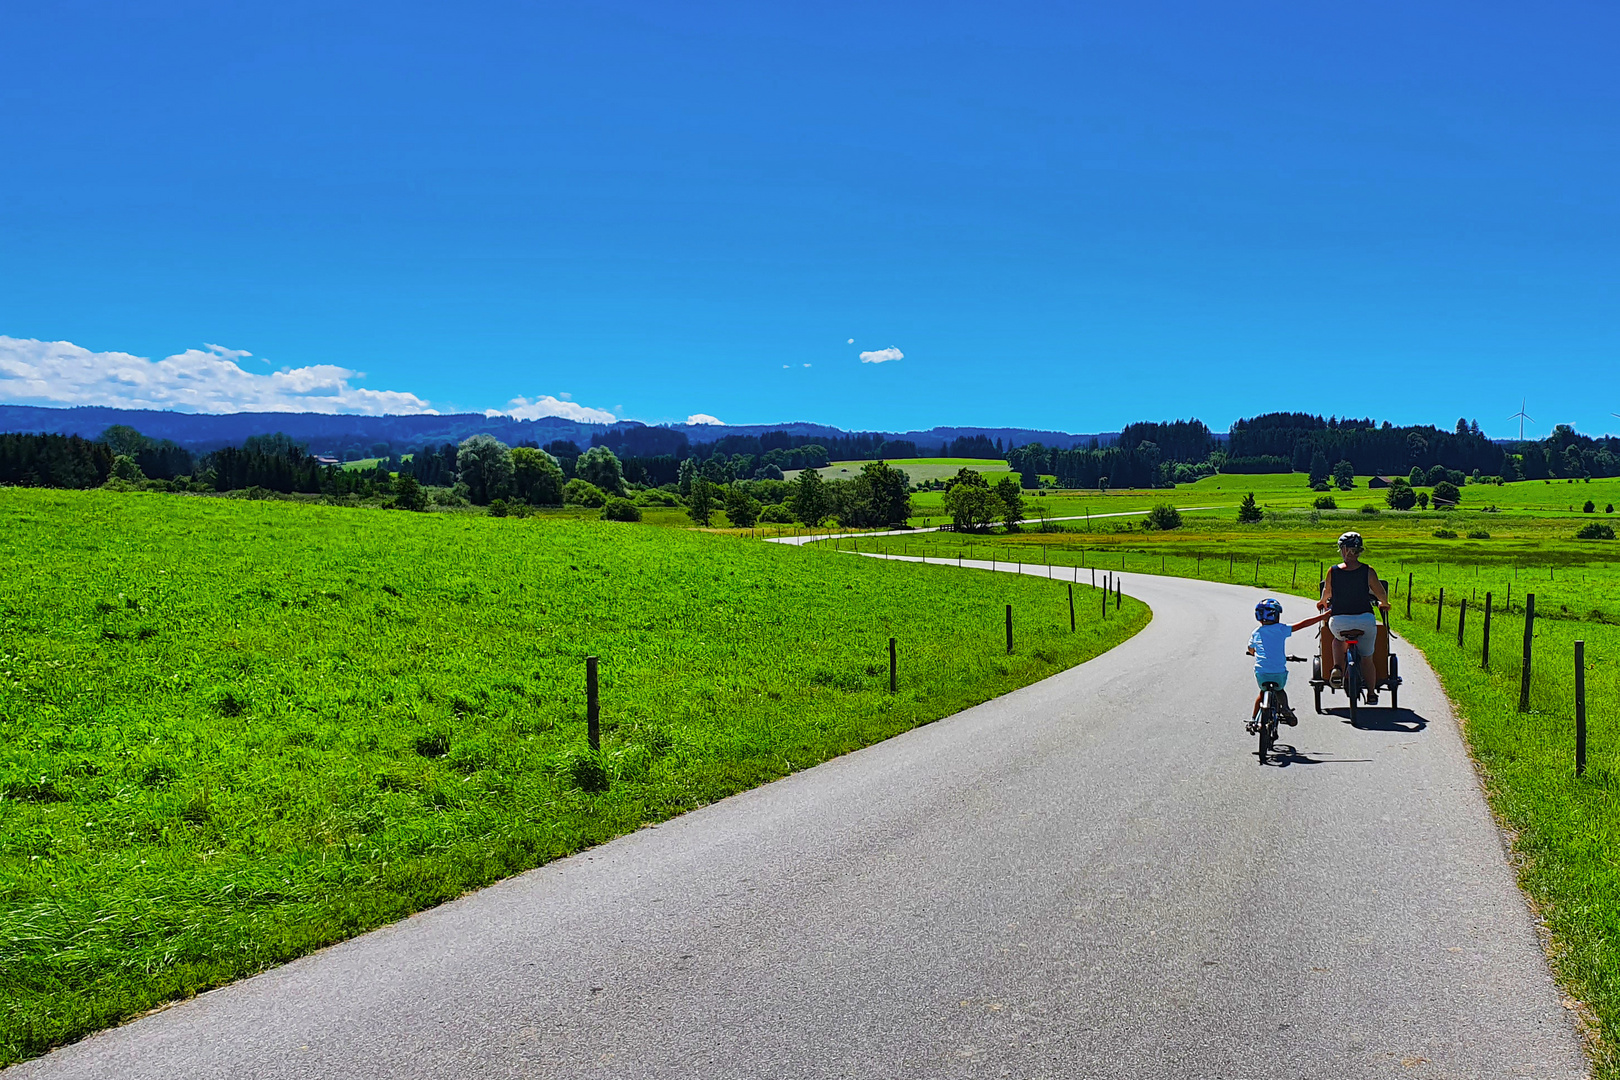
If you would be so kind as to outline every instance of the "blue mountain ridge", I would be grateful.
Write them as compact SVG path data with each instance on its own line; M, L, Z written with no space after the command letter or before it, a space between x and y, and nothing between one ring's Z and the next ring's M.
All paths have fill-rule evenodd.
M112 425L128 425L149 438L170 441L197 451L238 444L250 436L282 432L318 453L388 442L396 452L408 447L456 442L482 432L508 443L570 441L586 448L594 437L618 429L649 427L636 420L599 425L555 417L526 420L472 413L443 415L416 414L372 416L346 414L267 412L208 414L92 406L65 408L0 404L0 431L76 435L93 438ZM821 424L798 421L775 424L723 425L668 424L659 426L684 434L691 443L710 443L730 435L756 436L779 431L795 436L832 438L874 433L889 441L914 441L922 454L934 453L955 438L982 435L1009 447L1035 442L1058 448L1112 444L1118 433L1081 434L1010 427L938 426L925 431L857 432Z

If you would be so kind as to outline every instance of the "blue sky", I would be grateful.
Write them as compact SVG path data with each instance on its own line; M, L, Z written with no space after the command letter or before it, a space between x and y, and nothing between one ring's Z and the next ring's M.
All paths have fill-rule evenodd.
M442 4L14 4L0 88L0 400L271 408L604 411L657 423L703 413L735 424L808 419L861 429L973 424L1109 431L1130 420L1197 416L1219 429L1236 417L1276 408L1447 424L1464 415L1504 436L1523 396L1538 435L1565 421L1594 433L1620 424L1620 74L1620 9L1611 4L1087 4Z

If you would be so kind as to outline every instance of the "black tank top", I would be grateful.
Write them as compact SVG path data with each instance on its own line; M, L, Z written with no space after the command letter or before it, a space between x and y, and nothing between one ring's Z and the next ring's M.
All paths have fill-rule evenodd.
M1368 614L1373 611L1373 601L1370 586L1373 571L1370 565L1362 564L1353 571L1336 566L1329 570L1332 588L1329 612L1333 615L1357 615Z

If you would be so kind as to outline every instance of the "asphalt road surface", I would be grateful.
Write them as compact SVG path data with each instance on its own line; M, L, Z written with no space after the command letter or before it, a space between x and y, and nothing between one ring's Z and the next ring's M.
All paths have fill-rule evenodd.
M1406 648L1400 711L1367 710L1363 729L1303 709L1299 727L1283 729L1276 762L1263 768L1243 727L1255 691L1245 650L1257 593L1249 588L1132 575L1125 591L1152 604L1152 625L1113 652L1021 691L577 856L63 1049L5 1074L22 1078L729 1077L1180 1077L1581 1077L1588 1069L1446 703L1431 672ZM1312 613L1304 602L1284 599L1291 620Z

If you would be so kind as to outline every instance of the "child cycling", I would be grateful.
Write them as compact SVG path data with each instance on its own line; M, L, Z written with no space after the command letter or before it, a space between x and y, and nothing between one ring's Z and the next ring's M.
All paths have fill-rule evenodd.
M1345 662L1345 631L1354 629L1360 632L1369 650L1375 638L1377 629L1374 603L1386 613L1391 609L1384 587L1373 568L1359 560L1365 543L1359 533L1352 531L1341 535L1338 544L1343 561L1328 571L1317 607L1329 615L1329 627L1333 635L1330 683L1336 690L1342 688ZM1368 688L1366 701L1370 705L1377 704L1377 693Z
M1281 623L1282 604L1274 598L1267 598L1256 605L1255 616L1260 625L1253 633L1247 652L1255 657L1255 678L1262 691L1255 699L1251 716L1251 724L1258 715L1262 704L1263 686L1267 683L1277 683L1277 699L1284 721L1290 725L1297 725L1297 717L1289 705L1284 687L1288 677L1286 640L1295 632L1319 622L1328 615L1321 614L1292 625Z

